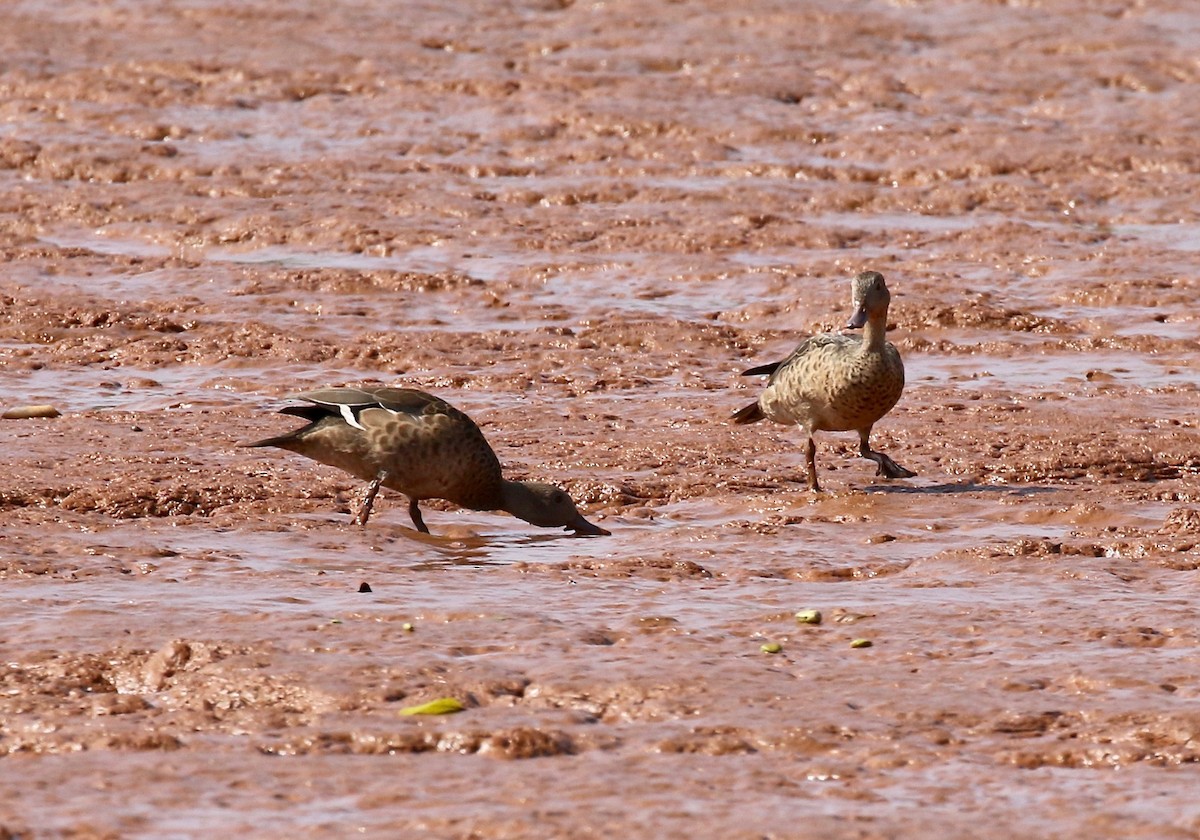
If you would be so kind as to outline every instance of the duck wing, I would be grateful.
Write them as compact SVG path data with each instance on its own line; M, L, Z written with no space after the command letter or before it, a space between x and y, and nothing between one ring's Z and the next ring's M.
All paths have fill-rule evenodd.
M295 394L289 398L308 402L312 405L286 407L281 412L315 420L322 416L339 416L349 425L359 428L364 428L362 413L372 409L382 409L391 416L408 415L414 423L426 416L441 414L455 416L462 414L443 400L420 390L388 387L372 389L337 387L317 390Z
M837 334L826 333L809 337L800 343L789 356L782 360L757 366L742 372L742 376L769 375L768 384L773 383L779 375L780 371L796 363L801 359L813 353L820 352L824 348L844 346L848 344L857 344L859 338Z

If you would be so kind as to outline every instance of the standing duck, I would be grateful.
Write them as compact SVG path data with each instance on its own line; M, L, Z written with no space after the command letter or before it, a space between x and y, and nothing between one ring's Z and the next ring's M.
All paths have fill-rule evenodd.
M562 527L579 535L608 535L607 531L585 520L566 491L549 484L504 480L498 458L476 424L468 416L441 399L419 390L395 388L331 388L294 395L310 405L284 407L280 412L304 418L310 424L287 434L247 444L252 447L272 446L292 451L370 482L355 521L365 526L380 487L388 487L409 497L409 515L418 531L429 533L418 504L425 499L443 499L471 510L502 510L539 527Z
M814 432L856 430L860 438L860 455L877 462L877 474L890 478L905 478L917 475L868 445L872 426L897 404L904 388L904 368L898 350L885 338L890 295L881 273L867 270L853 279L851 329L864 328L862 337L824 333L806 339L785 360L745 370L742 375L769 375L767 385L757 401L732 414L735 424L750 424L766 418L779 423L799 426L807 437L806 451L809 489L820 491L816 470Z

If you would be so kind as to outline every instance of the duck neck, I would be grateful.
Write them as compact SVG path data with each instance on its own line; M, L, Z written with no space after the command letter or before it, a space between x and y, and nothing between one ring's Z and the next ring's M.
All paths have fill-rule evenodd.
M540 499L522 482L506 480L502 480L499 509L530 523L535 524L542 506Z
M887 316L886 312L871 315L864 326L862 346L863 352L872 353L881 353L886 345L886 332Z

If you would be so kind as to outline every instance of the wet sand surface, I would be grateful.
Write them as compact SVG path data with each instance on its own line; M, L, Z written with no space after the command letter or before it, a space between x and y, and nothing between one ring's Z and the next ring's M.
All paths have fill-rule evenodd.
M1200 445L1197 368L1200 14L1188 0L1153 2L569 2L29 2L0 8L0 408L52 403L62 417L0 421L5 472L0 482L0 837L194 837L236 832L255 837L1194 837L1200 830L1194 765L1200 758ZM275 411L293 391L340 383L383 383L430 389L474 416L513 476L559 482L612 537L580 540L503 516L428 504L429 537L412 530L402 497L385 493L368 528L350 525L360 482L292 454L238 447L298 425ZM823 494L806 491L801 436L783 426L728 424L762 384L737 375L848 319L849 278L867 267L885 273L893 293L890 338L905 356L909 387L872 441L919 477L885 482L846 433L818 437ZM400 709L446 696L468 707L454 716L402 717ZM821 610L820 626L796 622L803 609Z

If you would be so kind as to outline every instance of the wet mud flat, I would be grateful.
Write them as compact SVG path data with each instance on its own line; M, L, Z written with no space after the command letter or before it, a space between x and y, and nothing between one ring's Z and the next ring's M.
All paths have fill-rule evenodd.
M0 594L0 836L189 837L234 830L254 836L897 837L1193 837L1200 828L1192 766L1200 757L1200 625L1193 606L1200 565L1200 433L1197 429L1198 120L1192 107L1200 17L1188 4L994 3L477 3L343 6L201 3L12 3L0 10L0 407L52 403L62 417L0 421ZM367 529L349 524L359 484L302 458L239 447L298 422L274 412L293 391L349 382L420 386L476 418L513 476L560 482L612 536L579 540L504 517L429 504L430 536L415 533L399 497L385 495ZM738 371L785 355L802 336L844 326L851 275L879 269L893 291L890 338L905 356L909 387L872 441L919 477L878 480L850 434L819 437L822 495L805 491L801 440L786 427L727 423L759 386ZM462 701L463 713L421 717L400 710L445 696Z

